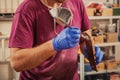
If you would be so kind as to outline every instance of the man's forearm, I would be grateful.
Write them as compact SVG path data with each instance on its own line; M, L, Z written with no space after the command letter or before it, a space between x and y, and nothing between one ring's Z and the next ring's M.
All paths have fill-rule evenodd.
M39 46L33 48L23 49L18 49L20 48L16 49L12 48L11 51L11 64L13 68L17 71L20 71L30 69L35 67L39 65L51 56L55 54L56 51L54 50L52 45L52 41L49 41Z

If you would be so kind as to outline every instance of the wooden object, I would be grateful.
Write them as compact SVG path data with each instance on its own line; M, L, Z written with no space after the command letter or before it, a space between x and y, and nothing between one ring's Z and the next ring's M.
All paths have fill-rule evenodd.
M105 66L104 62L102 62L97 65L96 66L98 71L104 70L105 68Z
M90 16L94 16L94 12L95 8L86 8L87 15Z
M102 16L112 16L113 14L113 9L111 8L103 8L102 11L103 9Z
M104 37L106 36L100 35L98 36L93 36L93 39L95 44L99 44L104 42Z
M91 35L91 31L88 30L86 31L82 34L84 36L84 40L87 50L88 58L90 65L92 69L93 70L97 71L96 65L95 54L94 45L94 41Z
M118 42L118 33L106 33L106 42Z
M108 71L109 70L113 70L117 69L117 65L118 65L116 61L107 61L106 63Z

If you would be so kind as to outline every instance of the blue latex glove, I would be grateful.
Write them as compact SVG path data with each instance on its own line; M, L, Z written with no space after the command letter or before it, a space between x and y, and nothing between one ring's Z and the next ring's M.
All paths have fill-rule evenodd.
M94 46L96 54L96 64L98 64L102 61L103 57L103 53L99 47L98 46ZM86 52L86 47L84 47L84 49L83 53L86 58L88 58L87 51Z
M58 34L52 41L54 49L57 51L58 51L71 48L77 45L79 41L80 37L80 33L81 33L80 29L75 27L76 26L71 26L66 28Z

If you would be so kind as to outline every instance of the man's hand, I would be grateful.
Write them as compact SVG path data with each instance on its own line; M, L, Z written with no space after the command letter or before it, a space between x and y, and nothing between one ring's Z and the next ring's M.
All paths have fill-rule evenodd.
M103 53L99 47L98 46L94 46L96 54L96 64L98 64L102 61L103 57ZM85 46L83 53L86 58L88 58L87 51L85 50L87 50Z
M81 32L79 28L76 28L75 26L71 26L64 29L64 30L59 33L61 34L59 34L52 40L53 46L56 51L58 51L71 48L77 45L79 41Z

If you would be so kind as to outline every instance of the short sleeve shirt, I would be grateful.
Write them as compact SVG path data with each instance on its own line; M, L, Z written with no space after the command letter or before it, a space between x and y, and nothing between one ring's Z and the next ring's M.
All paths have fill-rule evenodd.
M12 25L10 37L9 42L9 47L12 48L31 48L39 45L43 43L56 37L56 35L53 25L54 27L54 21L52 16L50 15L49 10L47 7L42 4L40 0L25 0L18 8L14 16ZM75 47L57 52L56 54L49 58L41 64L36 67L29 70L23 71L20 73L20 77L19 80L79 80L78 73L78 66L77 60L78 52L78 46L75 46ZM80 28L82 32L89 29L90 27L89 19L88 19L83 2L81 1L83 0L68 0L66 3L62 4L62 7L68 8L72 11L73 15L73 17L71 20L70 25L76 26L76 27ZM56 24L56 32L59 33L65 28L63 27L58 24Z

